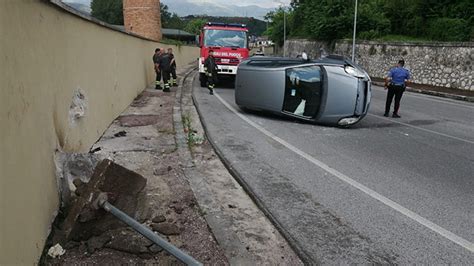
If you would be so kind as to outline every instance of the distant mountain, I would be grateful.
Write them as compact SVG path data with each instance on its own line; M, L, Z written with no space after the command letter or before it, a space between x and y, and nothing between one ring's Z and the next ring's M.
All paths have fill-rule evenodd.
M231 4L218 4L205 1L187 0L161 0L162 3L168 6L171 13L177 13L179 16L196 15L221 16L226 17L253 17L261 19L269 12L274 9L268 8L263 8L256 5L244 6L239 6ZM66 4L82 12L90 14L91 10L90 6L91 0L61 0Z
M162 3L168 6L171 13L176 13L180 16L195 15L221 16L236 17L253 17L261 19L269 12L273 10L269 8L263 8L255 5L247 6L240 6L229 4L218 4L202 1L204 2L198 2L190 0L161 0L161 4Z

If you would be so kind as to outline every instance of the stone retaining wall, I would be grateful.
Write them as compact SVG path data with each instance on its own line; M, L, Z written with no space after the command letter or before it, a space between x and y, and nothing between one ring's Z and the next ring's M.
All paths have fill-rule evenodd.
M474 75L473 67L474 61L474 43L431 43L421 44L399 43L359 42L356 45L356 61L367 70L369 74L373 77L381 78L386 76L387 71L396 64L399 59L404 58L406 62L406 67L412 72L412 81L419 84L423 84L474 91L474 83L472 79ZM302 40L289 40L287 43L287 49L289 56L295 56L305 50L313 58L318 58L321 54L321 48L331 53L340 54L351 58L352 50L352 43L347 41L337 41L333 49L321 42Z

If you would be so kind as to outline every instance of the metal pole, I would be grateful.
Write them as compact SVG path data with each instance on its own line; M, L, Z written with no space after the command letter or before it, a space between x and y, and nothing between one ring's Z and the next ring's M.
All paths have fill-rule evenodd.
M284 35L283 50L283 55L285 58L286 54L286 45L285 47L286 41L286 13L284 8L283 6L284 22Z
M102 208L113 215L120 220L130 226L135 230L153 242L161 247L174 256L182 262L188 265L197 265L202 266L202 264L190 256L160 237L155 233L151 230L130 217L126 214L115 207L111 204L106 201L99 203Z
M353 36L352 51L352 61L355 62L355 46L356 30L357 13L357 8L358 2L357 0L355 1L355 5L354 22Z

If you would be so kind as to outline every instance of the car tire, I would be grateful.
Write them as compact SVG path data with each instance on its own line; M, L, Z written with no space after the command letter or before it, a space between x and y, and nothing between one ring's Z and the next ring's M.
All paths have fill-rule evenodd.
M207 78L205 74L204 73L200 73L199 78L200 82L200 86L203 87L207 87Z

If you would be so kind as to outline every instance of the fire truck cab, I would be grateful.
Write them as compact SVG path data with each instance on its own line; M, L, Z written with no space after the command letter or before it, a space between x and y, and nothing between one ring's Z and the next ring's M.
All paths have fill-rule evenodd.
M209 22L204 25L199 37L200 55L198 62L200 77L200 83L202 87L206 87L207 78L204 69L204 62L207 57L210 49L214 51L214 57L218 66L218 74L219 76L223 75L231 77L235 77L238 64L243 60L249 57L249 51L248 30L245 24L232 24Z

